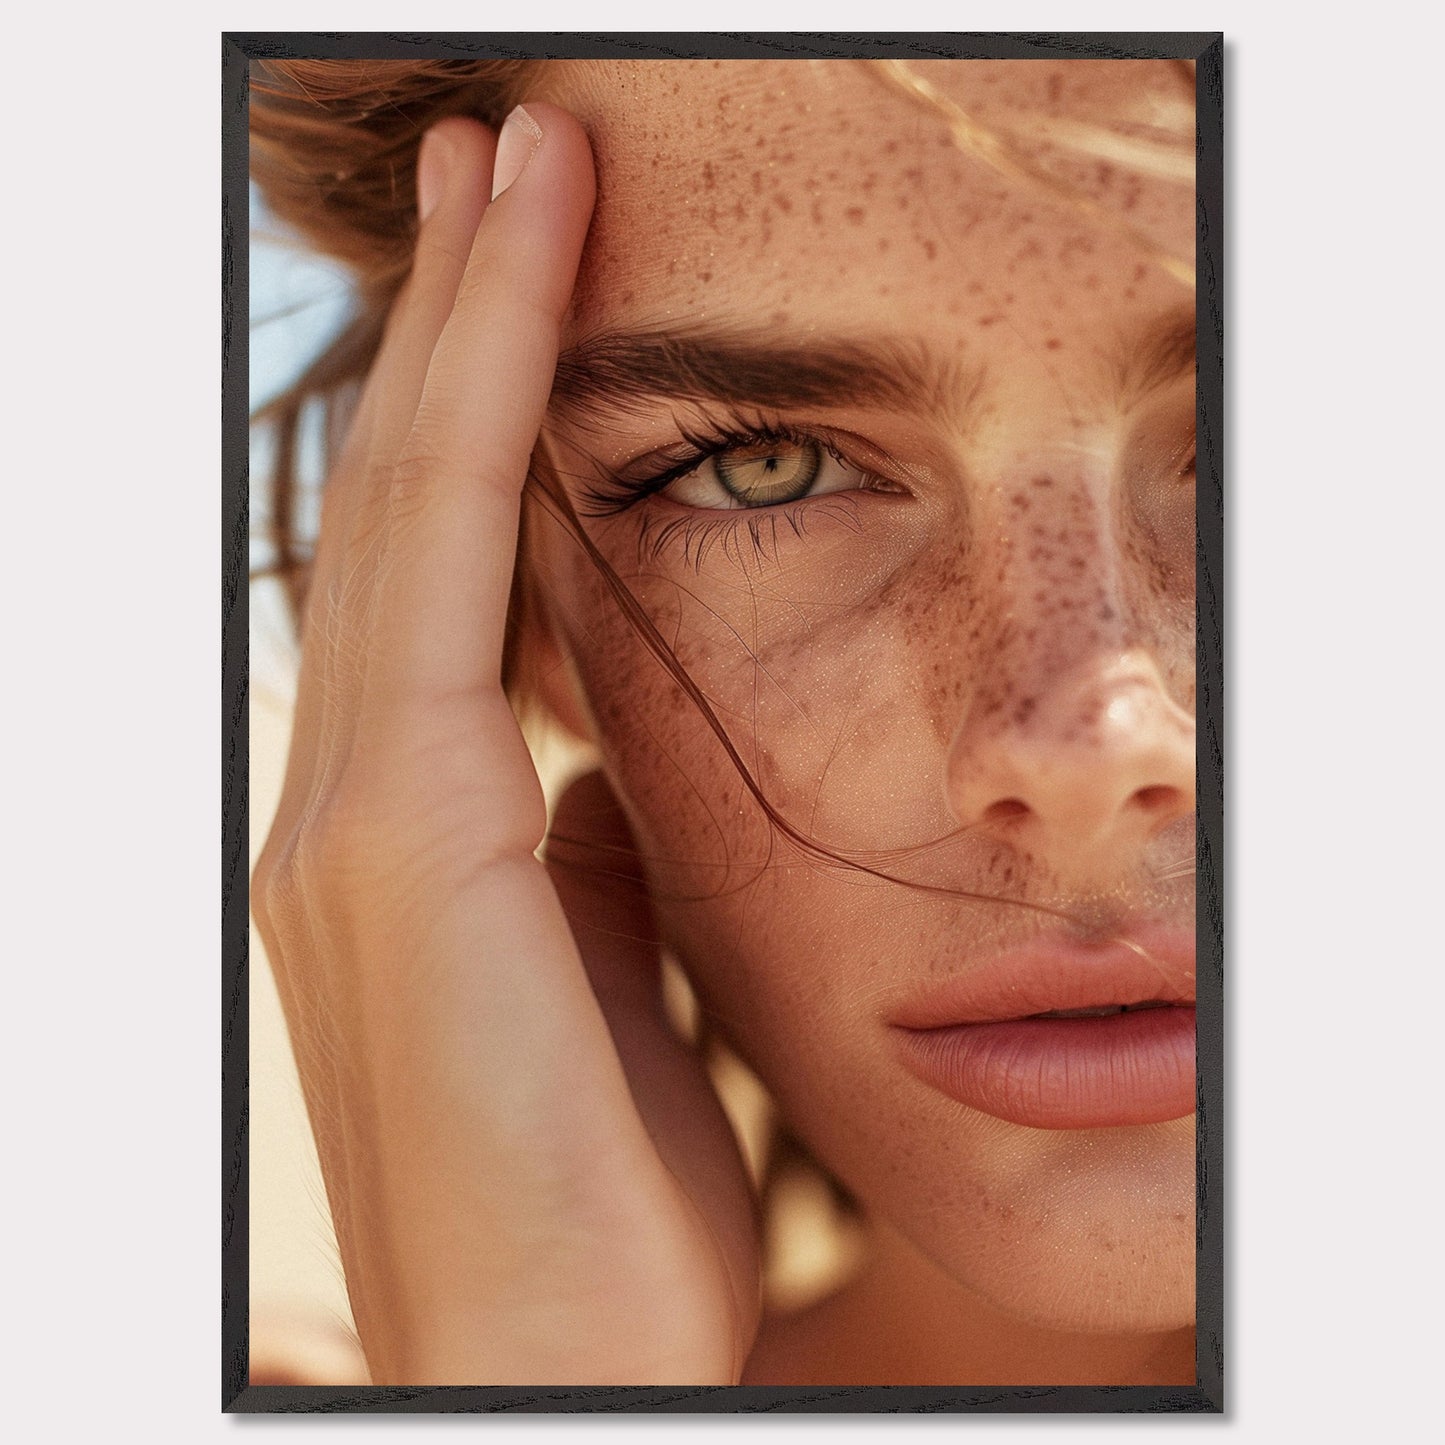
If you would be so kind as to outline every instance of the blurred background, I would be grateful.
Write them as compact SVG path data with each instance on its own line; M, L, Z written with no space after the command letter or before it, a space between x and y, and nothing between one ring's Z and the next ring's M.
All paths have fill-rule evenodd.
M301 1364L331 1377L352 1367L345 1343L350 1314L314 1146L271 970L253 921L250 933L250 1277L253 1378L285 1376ZM250 403L252 411L284 389L337 330L351 301L345 274L307 254L278 229L253 188L251 199L250 304ZM250 857L253 868L279 799L290 732L297 650L281 587L263 576L250 585ZM265 521L271 452L264 427L252 431L250 564L254 575L272 561ZM313 445L303 459L309 488L319 488L319 457Z

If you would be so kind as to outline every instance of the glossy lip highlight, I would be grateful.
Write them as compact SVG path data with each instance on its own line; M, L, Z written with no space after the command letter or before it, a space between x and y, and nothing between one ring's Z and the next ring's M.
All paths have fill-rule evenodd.
M1177 1119L1193 1112L1195 1084L1194 940L1178 932L1153 931L1148 937L1092 943L1053 938L991 957L974 969L907 1001L889 1020L905 1064L926 1083L968 1107L1025 1126L1056 1129L1129 1126ZM1095 1017L1045 1018L1042 1014L1158 1002L1172 1005Z

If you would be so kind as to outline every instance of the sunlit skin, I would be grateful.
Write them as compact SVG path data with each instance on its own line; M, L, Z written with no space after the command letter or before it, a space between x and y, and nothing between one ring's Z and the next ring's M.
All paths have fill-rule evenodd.
M748 1377L964 1380L1043 1368L1048 1379L1193 1380L1194 1119L1103 1129L1034 1129L966 1109L899 1066L886 1019L921 986L1051 930L1089 938L1193 927L1193 367L1158 362L1165 338L1191 326L1193 293L1140 245L1192 255L1191 80L1177 64L1081 62L920 65L928 79L1134 233L962 155L942 123L851 63L556 64L540 91L586 125L598 167L598 202L563 345L585 352L602 334L674 330L823 355L837 342L894 346L926 375L886 404L726 405L658 395L551 408L546 452L584 526L705 694L769 801L805 836L890 877L810 859L770 825L704 719L624 620L566 528L533 505L530 557L569 668L552 679L553 698L593 733L644 853L664 929L717 1023L770 1087L791 1124L858 1197L874 1227L874 1267L804 1321L766 1322ZM821 436L836 454L828 495L755 510L728 510L715 484L697 481L597 516L608 472L678 443L687 430L773 426ZM1121 143L1101 160L1101 130Z
M865 65L573 63L546 66L499 134L462 114L438 120L419 142L415 254L329 476L307 601L287 783L253 879L253 904L286 1014L367 1376L376 1384L1139 1384L1193 1379L1192 548L1191 75L1180 64L919 66L943 101L923 108ZM738 1148L698 1053L668 1025L654 938L660 930L691 977L711 1022L755 1068L794 1130L858 1199L866 1228L863 1271L812 1310L760 1319L757 1213ZM566 790L552 819L504 684L522 676L606 764ZM1012 145L987 165L957 140L966 128Z

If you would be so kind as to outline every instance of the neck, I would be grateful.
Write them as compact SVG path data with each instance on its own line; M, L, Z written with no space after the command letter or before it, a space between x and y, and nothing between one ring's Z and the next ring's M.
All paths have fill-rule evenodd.
M748 1383L989 1385L1026 1386L1077 1384L1191 1384L1195 1381L1194 1328L1158 1333L1081 1333L1046 1329L1011 1317L956 1283L892 1229L873 1225L867 1266L847 1287L812 1309L766 1323L746 1378Z

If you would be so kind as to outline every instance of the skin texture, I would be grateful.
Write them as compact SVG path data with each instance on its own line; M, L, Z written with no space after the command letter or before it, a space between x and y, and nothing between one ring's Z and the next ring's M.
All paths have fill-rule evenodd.
M1177 66L961 65L927 73L976 118L1018 140L1005 174L961 152L940 121L857 65L557 64L499 138L460 116L433 127L418 159L418 250L325 492L284 795L253 881L253 900L291 1032L368 1374L374 1383L1144 1383L1192 1378L1193 1119L1129 1126L1036 1128L961 1106L904 1067L891 1021L931 985L968 979L1023 943L1069 957L1096 943L1188 933L1192 917L1192 385L1188 372L1189 292L1157 255L1186 252L1189 217L1186 74ZM757 1223L738 1151L700 1060L667 1025L657 937L674 947L711 1018L769 1085L789 1122L863 1205L868 1264L852 1285L802 1317L759 1321ZM517 559L536 600L519 639L557 713L594 738L607 765L563 796L548 839L542 791L501 683L510 580ZM820 493L761 510L728 510L719 482L767 456L762 476L812 475ZM718 427L770 430L769 450L678 460ZM666 468L668 486L643 500L638 479Z
M896 1058L886 1019L927 981L959 976L1004 948L1041 937L1141 936L1148 926L1193 931L1193 373L1150 376L1159 337L1192 317L1192 292L1107 219L961 153L940 121L850 63L557 64L545 90L587 127L598 166L598 202L562 346L585 347L607 332L720 329L807 351L886 338L931 361L930 383L886 404L740 409L747 421L826 431L847 463L882 482L763 512L688 512L659 496L582 523L705 695L771 804L813 841L890 875L886 880L810 858L771 826L703 717L637 638L553 506L530 509L531 564L567 665L550 684L561 711L586 719L641 848L660 919L711 1016L768 1085L794 1127L876 1221L875 1264L851 1293L804 1321L766 1328L753 1365L758 1378L958 1378L962 1355L997 1381L1048 1358L1053 1378L1193 1379L1194 1120L1079 1131L1026 1128L969 1110L918 1081ZM1021 155L1166 253L1192 256L1192 82L1172 64L1073 61L916 67L979 122L1007 133ZM544 450L573 507L586 514L609 471L679 439L678 427L737 422L733 409L662 395L549 412ZM845 1344L890 1312L938 1321L953 1358L905 1349L893 1363Z

